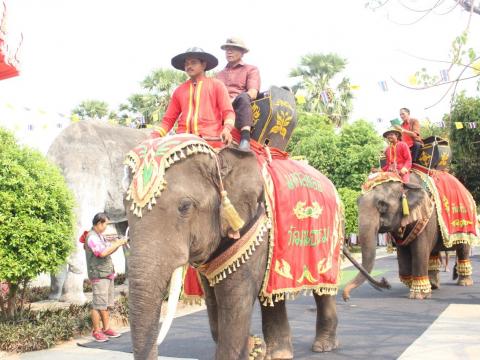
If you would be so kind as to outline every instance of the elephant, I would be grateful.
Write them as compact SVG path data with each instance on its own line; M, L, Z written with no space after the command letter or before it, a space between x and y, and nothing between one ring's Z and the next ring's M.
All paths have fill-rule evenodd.
M134 146L149 136L149 131L116 126L100 121L87 120L71 124L55 138L48 151L47 156L50 161L59 167L76 201L76 240L83 231L91 227L91 220L96 212L107 212L119 235L124 235L127 227L125 211L123 201L123 190L122 181L124 177L124 161L126 153ZM49 298L74 303L83 303L87 300L83 292L83 282L86 276L85 257L82 244L76 241L75 249L68 259L67 264L60 268L57 274L51 274L51 292Z
M410 288L408 298L420 300L431 297L431 290L439 288L440 251L451 250L455 249L457 256L458 285L469 286L473 284L471 275L472 271L469 258L471 246L467 243L460 243L451 248L445 248L437 215L435 202L422 185L423 181L417 173L411 172L409 184L398 181L391 181L382 183L360 196L358 200L359 222L359 241L362 252L362 265L369 272L373 269L375 260L377 234L390 232L394 238L406 224L405 235L415 228L416 220L421 218L426 224L423 230L418 233L414 232L408 244L401 245L397 240L397 255L400 281ZM360 273L344 287L343 298L347 301L350 297L350 292L365 281L365 276ZM417 214L414 216L404 216L402 204L402 194L405 194L410 210L410 215Z
M178 144L180 137L158 142L158 148L149 147L153 142L145 143L138 147L138 153L130 153L132 173L130 179L131 184L125 200L130 235L129 276L129 313L134 355L135 359L148 360L157 359L158 354L157 345L168 331L179 294L182 268L188 264L201 269L208 263L222 257L237 241L230 236L235 230L232 214L226 214L229 205L234 205L236 214L244 220L245 226L240 226L240 235L248 234L253 225L268 209L265 199L267 191L255 154L243 152L234 147L225 147L220 150L201 151L173 152L178 160L156 167L159 159L141 163L140 158L152 159L151 154L166 153L169 142ZM204 271L199 272L204 294L212 337L216 344L215 360L242 360L250 358L249 333L254 302L259 298L269 258L269 231L260 234L258 245L245 262L231 273L220 275L220 281L212 283ZM256 358L277 359L293 359L292 341L284 298L277 298L273 306L261 306L262 328L265 342L261 341L262 352L256 351ZM312 291L317 309L315 338L312 347L313 352L330 351L338 347L336 331L338 321L334 294ZM159 322L161 305L167 293L169 310L159 331ZM149 183L152 171L162 175ZM148 197L137 197L138 193L147 194L146 189L153 189ZM162 184L160 188L148 186L152 183ZM224 208L225 193L230 198Z

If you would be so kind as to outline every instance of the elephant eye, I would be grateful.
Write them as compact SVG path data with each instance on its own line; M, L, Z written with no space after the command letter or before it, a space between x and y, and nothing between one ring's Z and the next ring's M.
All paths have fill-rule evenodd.
M193 202L192 200L188 198L185 198L181 200L179 205L178 208L180 215L185 216L187 215L193 206Z

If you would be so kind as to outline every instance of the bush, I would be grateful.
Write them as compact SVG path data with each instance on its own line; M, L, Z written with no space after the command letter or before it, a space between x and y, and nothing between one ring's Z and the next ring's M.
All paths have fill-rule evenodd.
M74 224L73 208L74 204L73 197L67 187L63 178L57 168L48 162L39 152L17 145L12 134L0 128L0 282L6 282L9 288L6 304L0 296L0 309L4 316L15 316L18 291L21 286L25 287L29 281L44 272L49 273L54 271L65 262L73 246Z
M348 188L339 188L338 192L343 203L345 210L345 227L346 237L350 234L358 234L358 209L357 200L360 195L360 191L356 191Z
M463 129L456 129L455 122L473 122L477 123L480 118L480 98L469 98L461 95L456 98L451 114L451 118L445 117L444 120L450 124L450 137L452 152L452 169L455 175L469 190L472 194L476 202L480 203L480 178L479 174L480 164L480 128L468 128L465 123Z
M41 350L49 348L61 342L66 341L78 336L88 334L91 330L92 325L90 315L90 303L80 306L72 305L68 308L64 309L37 311L26 311L23 315L22 319L17 319L0 322L0 351L13 352L24 352ZM126 294L122 292L120 298L116 300L113 310L110 312L111 320L118 320L124 325L128 325L128 299Z
M89 332L91 325L89 304L81 306L71 305L68 309L48 310L37 312L30 311L25 312L21 320L13 320L0 322L0 350L11 352L23 352L47 349L60 342L68 340L76 336Z

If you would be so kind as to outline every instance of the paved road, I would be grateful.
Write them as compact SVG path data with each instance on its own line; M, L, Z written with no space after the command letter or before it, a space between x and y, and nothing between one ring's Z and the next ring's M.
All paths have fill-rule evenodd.
M328 359L337 360L356 359L360 360L375 359L398 359L402 360L425 359L480 359L480 255L473 258L475 286L466 288L456 286L451 279L451 273L441 273L442 287L434 292L432 299L424 301L414 301L407 299L408 289L398 281L396 257L392 256L377 260L376 266L377 274L381 273L392 283L392 291L378 292L366 284L352 294L352 300L345 304L339 295L337 302L339 318L338 334L341 348L328 354L315 354L309 350L314 337L315 313L313 297L301 297L288 303L288 310L294 343L295 359ZM209 332L206 310L174 320L172 327L164 343L159 349L161 355L165 357L206 360L213 358L214 345ZM126 333L120 338L102 344L90 343L85 344L98 349L86 349L78 347L67 352L57 348L59 359L94 359L100 356L104 359L131 359L130 333ZM19 357L24 360L47 359L47 354L55 356L55 350L26 354ZM261 335L260 309L256 308L253 317L253 333ZM350 277L354 273L346 271L345 277Z
M475 286L467 288L456 286L451 279L451 273L441 273L442 287L435 291L431 300L421 301L414 301L407 299L407 288L398 281L396 257L378 259L375 268L392 283L392 291L378 292L366 284L352 294L352 300L346 304L339 296L337 302L339 318L338 332L341 348L329 354L315 354L310 351L315 329L315 305L312 297L302 297L288 303L288 310L294 343L295 359L330 359L335 360L362 359L397 359L405 352L401 359L426 359L425 354L417 358L418 350L436 341L434 349L441 349L436 359L454 359L458 354L458 359L480 359L480 336L480 256L473 257L474 275ZM208 326L206 311L201 311L175 320L168 336L159 349L161 356L180 358L192 358L202 360L213 359L214 347ZM124 336L106 344L98 344L90 343L86 345L122 353L131 352L129 333ZM261 334L260 310L256 308L253 317L253 333ZM455 343L462 344L461 337L471 336L468 341L473 347L466 348L468 344L455 347ZM455 308L448 308L450 304L466 304ZM462 314L463 318L459 320L457 314ZM448 354L446 346L453 351ZM433 323L432 330L426 331ZM471 322L475 318L476 323Z

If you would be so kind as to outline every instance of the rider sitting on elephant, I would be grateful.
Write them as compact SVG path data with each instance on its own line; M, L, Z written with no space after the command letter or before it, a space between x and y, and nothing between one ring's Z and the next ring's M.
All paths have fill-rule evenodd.
M249 51L242 40L237 38L228 38L221 48L226 54L227 66L217 74L217 78L225 84L229 93L236 116L235 127L241 131L241 138L238 150L249 151L250 147L250 132L253 125L251 101L256 99L260 88L260 76L258 67L244 63L242 59L244 54Z
M217 66L218 60L212 55L197 47L194 47L172 58L171 63L174 68L185 71L190 78L175 90L159 128L152 132L152 137L163 137L171 130L178 118L177 133L191 133L212 140L219 138L228 146L232 140L231 132L235 122L235 116L226 87L220 80L205 77L205 71L211 70Z
M382 171L389 171L397 173L402 179L403 183L408 183L409 181L410 170L412 166L412 160L410 151L408 146L405 142L401 141L402 137L402 132L394 128L386 131L382 136L389 141L389 146L385 149L386 161L386 165L382 167ZM379 170L373 169L371 171L377 171Z

